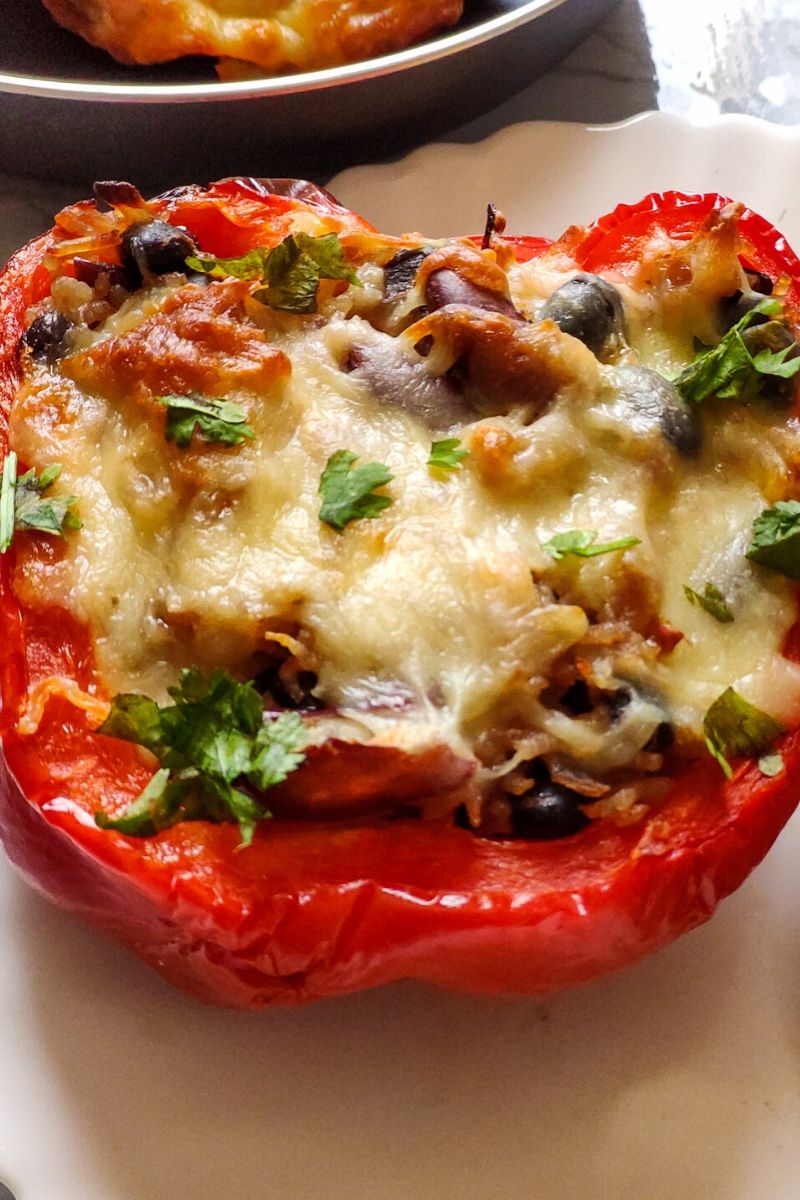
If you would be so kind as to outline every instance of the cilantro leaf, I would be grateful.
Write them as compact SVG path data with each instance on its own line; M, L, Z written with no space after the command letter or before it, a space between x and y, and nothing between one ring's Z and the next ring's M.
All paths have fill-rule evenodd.
M320 481L319 493L322 498L319 519L341 532L349 522L362 518L374 518L392 503L391 497L374 494L374 489L388 484L394 477L385 465L375 462L365 463L357 467L352 466L359 456L348 450L339 450L330 456Z
M734 617L723 594L717 586L710 581L705 584L703 593L697 592L688 585L684 585L684 594L691 604L703 609L721 623L734 622Z
M362 286L357 276L345 259L339 237L333 233L317 237L299 232L290 235L272 249L254 249L239 257L223 259L194 257L186 259L188 268L220 278L232 277L262 281L267 285L253 292L254 299L278 310L296 313L312 313L316 311L320 279L344 280L356 286Z
M720 765L727 778L732 778L733 771L728 760L729 756L755 757L763 753L785 729L775 718L752 705L729 686L710 707L704 718L703 726L707 748Z
M793 580L800 581L800 503L796 500L778 501L774 507L763 511L753 522L753 538L746 552L746 557L760 565L780 573Z
M782 773L784 769L783 757L779 754L771 754L759 758L758 765L761 774L767 777L774 777Z
M265 277L269 256L272 250L256 248L239 256L224 258L190 256L186 260L186 265L190 270L206 274L216 279L235 278L246 280L260 280Z
M463 459L470 453L462 447L459 438L448 438L432 442L428 465L431 467L446 471L458 470Z
M17 529L35 530L62 536L64 528L81 528L81 522L75 513L70 510L77 501L75 496L59 496L43 497L42 493L48 489L61 472L60 464L46 469L38 479L32 469L17 480L15 499L15 525Z
M257 824L261 821L270 818L271 814L257 803L252 797L226 783L215 784L218 791L219 798L230 810L238 824L241 838L241 847L248 847L252 842Z
M115 697L110 713L98 731L109 736L136 743L143 746L157 755L162 746L161 729L161 711L155 701L146 696L137 694L119 694Z
M156 772L135 801L117 818L111 818L99 810L95 815L96 824L102 829L111 829L132 836L150 836L171 824L170 800L166 797L170 773L168 768L161 768Z
M542 544L542 549L558 562L567 555L579 557L591 557L634 546L640 544L641 539L631 536L604 543L596 543L597 531L582 529L577 529L555 534L548 540Z
M14 515L14 505L17 476L17 456L14 451L10 451L4 460L2 478L0 485L0 553L7 551L11 544L13 538L15 526Z
M800 358L788 358L789 354L796 348L797 343L792 343L783 346L780 350L775 351L765 348L757 352L753 357L753 361L759 373L763 375L770 375L785 379L793 378L800 368Z
M81 521L72 510L77 498L73 496L43 496L61 474L61 464L55 464L44 469L38 478L33 468L17 478L17 455L12 451L6 456L0 488L0 553L9 549L15 530L30 530L62 536L65 529L76 529L81 527Z
M247 424L244 410L232 401L207 398L201 396L164 395L157 400L168 409L165 431L166 441L173 441L181 448L189 447L196 430L205 442L237 445L255 438L254 430Z
M758 318L765 316L771 318L782 317L782 303L773 297L766 297L729 330L716 346L702 350L674 381L677 388L687 401L699 404L711 396L748 402L760 396L771 378L789 379L800 371L800 356L788 358L797 343L791 342L775 352L769 344L769 333L759 333L771 325L772 331L788 336L788 331L784 321L769 321L766 326L753 327ZM753 350L762 341L768 343L754 354Z
M117 695L108 717L97 732L146 746L163 764L134 802L117 819L96 812L97 825L133 836L149 836L184 820L238 821L243 845L250 845L257 824L271 815L248 790L265 791L281 782L302 763L307 738L304 724L297 713L283 713L265 724L262 700L252 684L241 684L220 670L207 677L194 667L182 672L179 684L168 690L175 704L160 706L149 697L133 694Z
M250 777L262 791L283 781L302 761L306 738L302 721L298 714L287 712L260 729L255 740L255 752L250 770Z
M345 261L339 237L333 233L315 238L299 232L283 240L270 254L265 280L267 287L254 292L254 299L280 310L301 313L316 312L319 279L343 280L361 287L358 277Z

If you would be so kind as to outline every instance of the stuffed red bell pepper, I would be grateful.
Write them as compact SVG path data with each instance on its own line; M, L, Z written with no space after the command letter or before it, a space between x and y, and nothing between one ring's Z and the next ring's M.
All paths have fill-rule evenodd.
M206 1000L241 1007L301 1002L407 977L483 992L533 993L580 982L633 961L705 920L763 856L797 803L800 670L795 662L800 540L796 406L800 262L764 219L718 196L655 195L551 242L506 236L493 209L483 238L385 237L312 184L237 179L145 200L131 184L104 183L10 262L0 280L0 604L3 608L0 827L8 855L40 890L125 942L172 982Z

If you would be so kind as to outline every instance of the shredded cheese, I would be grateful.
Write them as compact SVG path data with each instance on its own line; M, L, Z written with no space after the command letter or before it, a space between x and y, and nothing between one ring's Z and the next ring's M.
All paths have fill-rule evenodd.
M163 698L182 665L256 674L277 644L319 675L315 695L329 709L351 714L390 745L439 738L468 756L487 732L511 726L599 774L633 764L662 721L678 726L682 744L699 743L705 709L726 686L778 676L783 640L797 613L789 582L756 569L744 556L754 516L786 485L800 457L800 438L781 409L717 408L705 418L701 451L684 455L626 399L624 368L678 368L692 358L692 335L708 328L713 297L723 295L738 264L720 254L671 268L659 243L652 284L616 279L625 307L629 342L605 362L550 323L536 324L548 295L571 274L566 264L543 259L509 269L512 300L535 322L518 335L558 376L553 402L533 421L515 410L444 421L444 433L457 434L470 454L446 479L427 467L433 433L410 402L445 403L441 371L462 353L455 341L426 358L387 329L372 264L365 268L371 297L348 292L326 301L317 317L277 315L249 300L237 309L198 299L196 287L155 287L132 296L120 312L81 336L63 363L32 365L12 412L12 443L29 463L63 462L62 487L79 497L83 526L56 561L24 555L19 586L31 602L45 594L91 627L105 686ZM152 349L168 340L182 370L225 371L226 397L243 408L256 438L236 448L169 445L154 411L163 365ZM319 521L319 482L330 455L343 448L390 469L389 505L378 519L354 521L340 534ZM570 654L590 682L630 693L628 708L612 729L552 707L546 691ZM595 557L555 561L542 547L557 532L595 530L600 541L637 538L634 547ZM33 733L54 690L98 718L106 707L68 681L52 679L34 690L19 728ZM687 602L682 587L701 589L711 579L730 599L736 620L724 626ZM210 317L189 350L174 344L175 319L205 305ZM659 622L683 635L672 653L661 654L650 633ZM136 394L114 390L119 367L136 365ZM507 754L507 774L527 756L517 749ZM375 371L348 369L355 352Z
M26 706L15 727L21 736L31 736L37 732L43 718L49 698L56 696L63 698L75 707L85 712L93 724L100 725L108 715L111 706L108 702L84 690L73 680L58 676L51 676L37 682L28 692Z

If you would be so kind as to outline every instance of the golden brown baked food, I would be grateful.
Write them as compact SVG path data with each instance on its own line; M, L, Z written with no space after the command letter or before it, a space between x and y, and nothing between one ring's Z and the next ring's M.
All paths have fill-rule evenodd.
M227 60L220 69L225 78L241 74L242 63L253 64L266 73L312 69L365 59L406 47L438 29L454 24L462 14L464 0L241 0L44 0L45 6L57 21L123 62L141 64L160 63L188 55L212 55Z

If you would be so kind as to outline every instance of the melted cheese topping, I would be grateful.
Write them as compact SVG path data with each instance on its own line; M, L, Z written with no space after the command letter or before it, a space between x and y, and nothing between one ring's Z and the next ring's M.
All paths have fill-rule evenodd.
M435 346L426 359L416 351L417 337L389 333L380 266L361 265L363 289L338 295L326 284L319 314L305 318L276 313L248 299L246 285L228 282L153 287L135 295L95 331L82 330L72 353L55 366L31 365L12 414L12 444L33 465L64 464L59 489L79 496L83 529L68 537L61 557L24 548L16 585L26 601L62 604L94 631L101 672L109 691L142 691L162 700L181 666L223 667L248 677L269 661L277 638L302 647L318 678L313 694L327 707L358 721L362 735L400 746L433 737L469 757L500 730L513 730L518 762L524 742L590 775L656 766L641 754L662 722L672 723L683 751L696 753L706 709L729 684L786 722L800 715L800 672L779 654L796 612L790 584L752 565L744 556L756 514L787 491L800 447L797 425L778 404L707 406L700 453L683 453L664 437L661 423L630 400L631 370L684 365L738 264L695 262L693 278L638 289L630 279L614 279L624 299L629 340L607 362L539 316L544 301L576 268L547 257L509 270L512 300L534 323L507 327L496 313L489 342L441 317ZM256 439L231 449L195 441L185 451L166 441L157 396L165 391L166 353L179 390L222 394L244 407ZM354 521L340 534L320 521L319 480L331 453L343 448L389 467L391 505L377 519ZM513 359L549 381L548 403L534 416L530 390L514 406L493 404L505 385L502 361L490 359L502 334L513 342ZM573 529L596 530L600 541L636 536L639 545L597 557L553 559L542 547L553 534ZM579 678L627 702L620 712L575 715L551 693ZM470 416L442 372L466 353L472 374L490 380ZM708 580L722 588L736 620L724 626L687 602L684 584L701 591ZM427 466L432 439L457 435L471 452L460 468L445 477ZM683 635L674 649L658 640L669 629Z
M92 0L91 4L72 0L44 0L55 19L124 62L155 63L193 54L226 56L241 61L237 72L228 67L225 77L237 78L245 62L261 67L260 74L293 68L307 69L362 59L403 48L437 29L453 24L462 16L463 0L361 0L225 0L117 0Z

